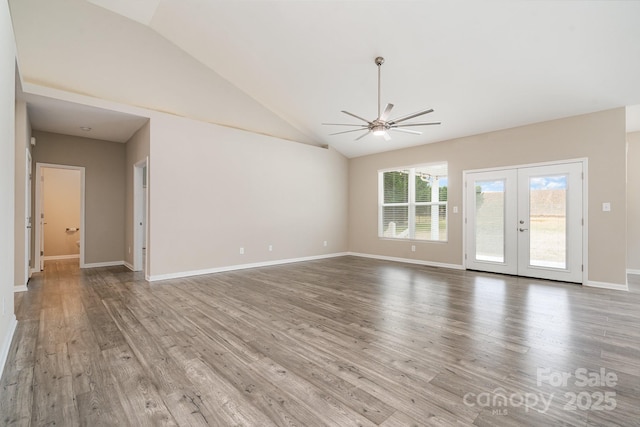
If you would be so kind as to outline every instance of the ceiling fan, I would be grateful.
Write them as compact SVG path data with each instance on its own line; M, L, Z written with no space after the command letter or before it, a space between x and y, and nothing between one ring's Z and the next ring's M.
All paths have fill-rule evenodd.
M408 120L433 112L433 109L428 109L394 119L388 120L394 104L388 103L383 111L381 111L380 92L380 86L381 67L384 62L384 57L375 57L375 63L378 68L378 117L372 121L367 120L357 115L344 110L340 111L343 113L365 122L366 124L323 123L322 125L344 126L357 127L358 129L347 130L330 134L331 135L337 135L352 132L367 131L355 139L356 141L361 139L371 133L377 136L383 136L386 141L391 140L388 130L421 135L423 132L407 129L405 127L435 125L440 125L442 122L414 123L402 123Z

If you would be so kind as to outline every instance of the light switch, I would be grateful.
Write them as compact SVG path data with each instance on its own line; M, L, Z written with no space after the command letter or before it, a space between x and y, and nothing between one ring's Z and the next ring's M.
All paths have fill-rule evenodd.
M603 212L607 212L611 211L611 203L607 202L604 202L602 205L602 210Z

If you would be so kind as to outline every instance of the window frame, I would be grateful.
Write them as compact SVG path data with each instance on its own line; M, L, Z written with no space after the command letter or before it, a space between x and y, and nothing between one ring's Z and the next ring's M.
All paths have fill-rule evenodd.
M411 166L390 168L378 170L378 238L399 241L414 241L438 243L444 243L448 242L449 231L448 222L449 211L448 206L448 189L449 185L448 162L436 162L432 163L419 164ZM446 165L447 169L447 201L416 202L416 187L415 182L417 169L436 165ZM445 206L445 222L446 238L442 240L430 238L424 239L416 238L416 208L422 206L438 206L439 211L441 206ZM408 186L408 195L406 203L384 203L384 174L388 172L402 172L409 171ZM408 223L409 237L390 237L384 235L383 213L385 207L407 207L408 211ZM433 237L433 230L431 235Z

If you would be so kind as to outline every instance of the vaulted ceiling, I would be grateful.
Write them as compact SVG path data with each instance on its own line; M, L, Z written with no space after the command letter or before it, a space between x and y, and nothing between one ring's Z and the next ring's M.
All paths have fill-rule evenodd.
M640 104L640 1L304 1L130 0L10 0L21 74L24 82L253 131L309 144L330 145L350 157L443 140L601 110ZM441 121L443 125L425 127L421 136L394 133L390 142L370 135L354 143L357 133L329 136L342 128L320 125L324 122L354 123L339 111L347 110L372 120L377 114L377 69L373 59L378 55L387 59L382 69L382 103L395 103L394 115L404 115L430 107L436 111L426 116L428 121ZM640 130L639 124L628 130Z

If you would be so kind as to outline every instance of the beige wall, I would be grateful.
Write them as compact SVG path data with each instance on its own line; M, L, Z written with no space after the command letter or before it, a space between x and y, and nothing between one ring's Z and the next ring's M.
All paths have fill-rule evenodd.
M14 207L15 185L14 181L15 159L15 91L16 78L15 71L15 44L7 1L1 1L0 6L0 305L0 374L4 367L16 322L16 318L14 314L14 238Z
M338 253L347 249L348 160L333 149L325 149L158 113L151 117L150 200L150 268L152 278L229 266ZM239 247L245 247L245 255L239 255ZM273 245L273 251L268 251L268 245Z
M420 260L453 265L463 265L462 175L464 170L468 170L581 158L588 158L588 281L626 285L626 244L626 227L625 112L623 108L546 122L479 135L357 158L350 160L349 247L353 252ZM377 237L377 173L378 169L445 161L449 163L449 239L447 243L383 241ZM611 202L612 212L601 212L602 202ZM460 214L453 214L453 206L458 206ZM409 251L412 244L416 244L416 252Z
M26 242L27 240L27 222L31 212L26 212L26 196L28 181L26 175L27 149L30 149L31 128L25 101L17 100L15 114L15 203L14 207L15 229L15 276L14 278L16 286L23 287L27 283L29 275L25 265L28 261Z
M85 264L124 262L125 210L125 144L116 143L38 131L33 131L37 143L33 150L34 162L47 163L85 167Z
M150 138L150 125L148 121L144 126L133 135L126 145L126 193L125 208L126 212L125 229L125 261L129 266L133 265L134 227L133 223L134 207L133 200L134 176L133 172L135 164L145 160L149 156Z
M45 216L44 235L44 257L51 257L70 256L79 254L78 242L82 231L66 231L67 228L80 229L81 219L81 174L79 170L53 168L42 168L43 184L43 212Z
M640 275L640 132L627 134L628 149L627 168L627 268Z

